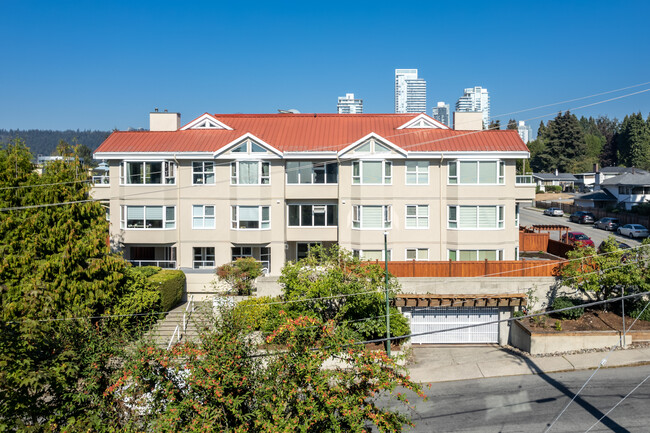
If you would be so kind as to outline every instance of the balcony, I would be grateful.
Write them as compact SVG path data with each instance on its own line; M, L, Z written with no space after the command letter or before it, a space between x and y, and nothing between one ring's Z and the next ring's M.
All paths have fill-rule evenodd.
M214 269L215 267L215 261L213 260L194 260L193 263L193 269Z
M92 176L92 182L94 186L101 187L110 186L110 177L107 175L100 175L96 176Z
M147 266L154 266L159 267L165 269L176 269L176 261L172 260L130 260L129 262L134 266L138 267Z
M534 184L532 175L517 175L516 177L515 184L518 185L530 186Z

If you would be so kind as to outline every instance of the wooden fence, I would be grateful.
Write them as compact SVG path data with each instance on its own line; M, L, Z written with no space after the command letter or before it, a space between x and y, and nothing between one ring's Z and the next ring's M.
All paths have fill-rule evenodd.
M557 276L563 260L552 260L488 261L414 261L388 261L388 271L396 277L520 277L524 276L539 277ZM375 262L383 268L384 262Z
M560 241L554 240L548 240L548 247L547 252L556 256L567 258L567 252L574 249L576 245L571 245Z
M535 203L536 207L544 209L552 207L560 208L568 215L578 211L585 211L593 213L597 220L604 217L619 218L620 225L631 224L640 224L650 228L650 216L644 216L636 214L624 212L609 212L605 209L601 208L584 207L562 202L538 201Z
M549 233L531 233L520 231L519 234L519 244L520 252L547 252L548 248L549 240Z

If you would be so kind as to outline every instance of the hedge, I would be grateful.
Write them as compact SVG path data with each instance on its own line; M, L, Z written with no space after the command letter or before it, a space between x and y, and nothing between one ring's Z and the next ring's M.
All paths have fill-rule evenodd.
M181 300L185 285L186 277L182 270L161 270L161 271L148 277L148 281L152 283L159 291L161 295L161 305L162 311L169 311L177 305Z

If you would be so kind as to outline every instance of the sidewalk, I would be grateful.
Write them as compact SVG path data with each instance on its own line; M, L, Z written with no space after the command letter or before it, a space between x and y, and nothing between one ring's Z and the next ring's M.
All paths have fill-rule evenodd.
M414 362L408 365L411 378L417 382L439 382L496 377L593 369L597 368L603 359L607 358L605 368L650 364L650 347L622 350L539 357L527 356L496 345L454 346L444 345L422 347L412 346Z

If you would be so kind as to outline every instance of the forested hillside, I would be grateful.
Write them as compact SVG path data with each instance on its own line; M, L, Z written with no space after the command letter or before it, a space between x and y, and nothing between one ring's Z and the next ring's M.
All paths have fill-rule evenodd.
M5 143L15 138L22 138L31 151L34 156L41 155L51 155L55 152L60 139L72 145L78 143L86 146L93 152L108 136L111 131L71 130L60 131L54 130L41 130L37 129L23 130L13 130L0 129L0 143Z

